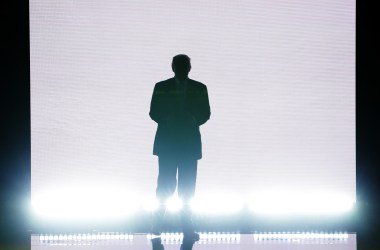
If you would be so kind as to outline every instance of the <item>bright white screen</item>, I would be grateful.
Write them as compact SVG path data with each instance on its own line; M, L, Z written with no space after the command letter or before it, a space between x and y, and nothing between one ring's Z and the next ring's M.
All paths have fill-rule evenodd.
M31 0L30 6L31 102L32 166L32 200L41 197L47 198L59 189L60 199L70 203L70 195L63 196L64 190L82 190L91 196L91 192L123 190L118 199L122 201L125 190L141 197L154 196L158 166L157 158L152 153L156 125L148 115L151 96L155 83L173 76L170 65L173 56L180 53L189 54L193 63L189 77L207 84L211 108L211 118L201 129L203 144L203 158L198 164L197 196L204 194L240 196L244 198L271 193L283 198L304 195L319 197L334 193L355 200L355 0L318 1L310 0L228 1L224 0L192 1L121 1L117 0L63 1Z

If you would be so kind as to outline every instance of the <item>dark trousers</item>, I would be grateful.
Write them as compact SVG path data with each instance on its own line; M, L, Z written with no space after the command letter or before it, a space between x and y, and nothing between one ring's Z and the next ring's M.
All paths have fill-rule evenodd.
M178 197L182 200L183 206L181 212L181 220L184 233L188 231L194 231L191 218L191 210L189 202L193 197L195 192L197 169L197 159L191 158L167 156L159 156L159 173L157 182L156 197L160 204L158 211L155 214L155 224L160 226L165 213L165 201L172 196L175 191L177 184L177 171L178 173Z

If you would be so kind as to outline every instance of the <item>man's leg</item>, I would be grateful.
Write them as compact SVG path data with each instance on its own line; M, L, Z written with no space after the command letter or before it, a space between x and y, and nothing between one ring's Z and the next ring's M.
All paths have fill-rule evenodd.
M177 168L177 164L176 160L172 157L164 156L159 156L159 172L157 181L156 196L159 203L159 208L154 212L153 217L153 222L152 233L158 235L161 233L161 229L166 209L166 205L165 203L168 198L173 195L174 191L175 191L177 179L176 180Z
M187 159L185 160L181 160L180 164L178 168L178 190L179 196L183 202L183 207L181 213L181 221L184 235L189 234L194 234L194 227L192 221L192 213L190 205L190 202L194 195L195 191L197 171L197 159Z

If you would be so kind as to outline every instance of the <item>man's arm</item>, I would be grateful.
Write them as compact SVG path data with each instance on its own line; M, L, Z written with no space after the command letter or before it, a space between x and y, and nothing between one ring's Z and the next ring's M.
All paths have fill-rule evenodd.
M159 83L157 83L154 88L154 90L152 96L150 107L150 111L149 114L152 120L153 120L159 124L165 122L166 118L163 113L162 110L162 104L163 106L162 100L164 93L164 91L160 89Z
M210 117L211 114L210 109L208 94L207 87L204 85L201 90L199 94L199 108L198 113L196 119L196 123L199 127L200 126L206 122Z

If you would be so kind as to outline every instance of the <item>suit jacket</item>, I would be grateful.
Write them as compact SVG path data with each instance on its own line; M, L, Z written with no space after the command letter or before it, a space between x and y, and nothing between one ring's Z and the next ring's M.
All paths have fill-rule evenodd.
M177 90L177 84L174 77L169 79L156 83L153 93L150 108L150 117L158 124L154 143L153 154L158 156L169 155L183 157L189 157L198 159L202 158L201 134L200 136L199 126L205 123L210 117L210 109L207 89L206 85L191 79L187 80L186 90L184 95Z

